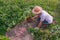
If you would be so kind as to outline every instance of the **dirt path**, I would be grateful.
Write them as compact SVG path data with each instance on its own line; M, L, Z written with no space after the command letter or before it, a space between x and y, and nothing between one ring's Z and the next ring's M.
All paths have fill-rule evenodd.
M32 35L26 30L30 27L35 27L37 23L38 22L34 22L30 21L32 22L22 22L20 25L20 23L16 25L16 26L6 33L6 36L10 38L10 40L33 40L33 39Z

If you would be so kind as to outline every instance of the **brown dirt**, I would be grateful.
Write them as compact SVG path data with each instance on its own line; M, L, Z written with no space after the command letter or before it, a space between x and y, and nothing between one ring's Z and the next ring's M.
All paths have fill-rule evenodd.
M6 36L10 38L10 40L33 40L33 39L32 35L28 32L28 28L31 27L36 27L37 22L31 20L30 22L30 20L28 21L28 20L21 23L18 23L16 26L6 33Z

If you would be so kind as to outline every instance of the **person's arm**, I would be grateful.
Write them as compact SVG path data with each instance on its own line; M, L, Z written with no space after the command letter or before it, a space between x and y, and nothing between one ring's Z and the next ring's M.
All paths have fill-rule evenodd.
M39 29L42 25L42 21L40 21L40 23L38 25Z
M46 15L44 14L43 13L40 17L40 21L38 25L39 28L42 26L44 19L45 21Z
M31 18L32 19L39 18L39 16L37 15Z

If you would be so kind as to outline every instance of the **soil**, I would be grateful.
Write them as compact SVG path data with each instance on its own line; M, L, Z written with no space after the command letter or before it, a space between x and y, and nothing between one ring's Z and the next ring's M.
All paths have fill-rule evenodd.
M33 40L33 36L28 32L28 28L31 27L36 27L37 22L36 21L32 21L32 19L30 19L28 18L27 20L21 23L19 23L13 28L6 33L6 35L9 39L10 37L10 40ZM30 20L31 20L31 21L30 21Z

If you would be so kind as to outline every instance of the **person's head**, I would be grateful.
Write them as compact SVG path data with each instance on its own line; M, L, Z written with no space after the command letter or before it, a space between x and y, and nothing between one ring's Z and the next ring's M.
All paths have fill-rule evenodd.
M42 7L38 6L36 6L32 9L32 13L35 14L40 14L42 11Z

